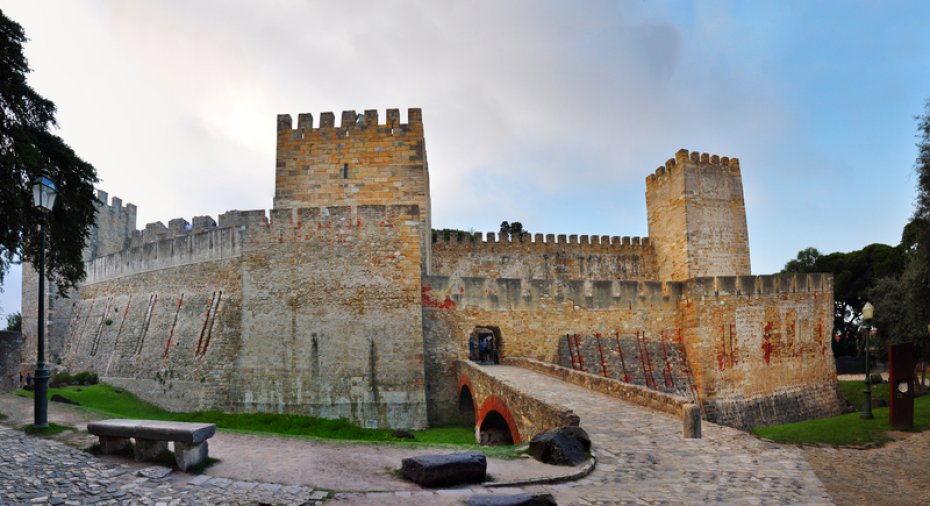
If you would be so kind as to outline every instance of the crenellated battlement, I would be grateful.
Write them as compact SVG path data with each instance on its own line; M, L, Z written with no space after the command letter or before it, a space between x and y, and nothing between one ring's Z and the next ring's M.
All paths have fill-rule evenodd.
M294 132L325 129L372 129L376 128L385 129L402 129L406 127L417 127L422 129L422 113L420 108L407 108L407 123L400 123L400 109L387 109L384 123L380 123L378 110L370 109L360 114L353 110L342 111L339 126L336 126L334 112L321 112L318 125L314 129L314 119L312 113L299 113L295 128L292 116L288 114L281 114L277 116L277 128L279 133L283 131L294 131Z
M699 297L740 296L758 296L801 293L827 293L832 295L833 289L833 282L832 275L827 273L809 273L805 274L784 274L760 275L703 277L690 279L684 282L684 293L691 298Z
M667 160L664 165L659 166L654 172L646 177L647 188L650 185L660 181L664 176L673 174L678 167L688 164L694 165L720 167L738 171L740 168L739 159L734 157L721 156L704 152L692 151L682 148L677 151L674 157Z
M124 207L122 199L115 197L109 198L108 192L98 189L97 190L97 206L98 212L105 211L114 214L131 214L133 217L133 222L137 211L137 206L131 203L127 203Z
M477 247L502 248L511 248L521 250L526 250L560 246L590 246L604 250L612 250L619 253L622 249L631 248L640 249L649 247L649 241L648 237L582 235L550 234L545 234L538 233L515 240L511 237L505 237L493 232L485 233L478 232L471 234L450 234L434 233L432 239L433 244L448 248L454 248L458 247L472 249Z
M752 297L767 297L801 293L817 293L832 294L832 275L823 273L753 276L729 276L698 278L677 282L569 279L530 279L445 276L427 276L423 278L423 307L450 310L466 310L471 307L487 310L527 310L570 303L575 309L598 310L635 310L639 308L685 304L701 299L739 296Z
M380 228L391 234L405 226L414 229L414 239L419 238L419 209L414 205L392 206L360 206L353 208L347 206L273 209L266 215L265 210L231 211L220 215L220 225L208 216L199 216L192 219L197 226L192 226L183 218L170 219L168 227L161 222L149 223L139 236L143 239L123 250L86 261L87 285L102 281L166 268L239 257L250 244L265 245L317 241L333 244L353 242L352 232L365 228Z
M573 279L529 279L441 276L425 276L423 280L423 307L451 310L466 310L470 307L501 311L537 309L543 307L556 307L569 304L574 308L592 310L634 310L641 307L664 306L671 308L677 305L681 295L682 284L677 282L599 280Z

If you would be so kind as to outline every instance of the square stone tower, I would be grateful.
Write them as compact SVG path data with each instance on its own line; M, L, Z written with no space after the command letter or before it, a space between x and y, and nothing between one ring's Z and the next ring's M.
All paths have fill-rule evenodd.
M278 115L274 208L289 208L325 206L348 206L354 209L362 205L392 205L413 204L418 206L422 225L421 255L423 272L427 273L430 264L431 218L428 169L421 109L412 107L408 112L408 123L400 123L399 109L387 109L385 123L379 123L378 110L367 110L361 115L352 110L342 112L340 125L336 127L334 113L328 112L321 113L319 126L314 128L312 114L298 114L297 128L293 128L291 115Z
M655 249L660 280L680 281L698 277L747 275L751 273L746 217L740 169L738 159L682 150L646 178L646 192L649 238Z

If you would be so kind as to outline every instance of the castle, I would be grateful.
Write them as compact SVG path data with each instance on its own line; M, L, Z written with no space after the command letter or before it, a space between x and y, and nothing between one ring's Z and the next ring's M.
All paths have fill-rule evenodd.
M493 333L501 357L527 357L691 397L708 420L744 428L838 413L839 405L830 339L833 314L832 281L829 275L752 276L739 160L683 150L646 177L649 237L550 235L503 237L493 234L432 234L429 177L421 110L410 108L404 124L397 109L389 109L383 122L375 110L343 112L338 127L332 113L322 113L316 126L311 114L278 116L274 203L271 211L228 211L216 220L206 216L152 223L136 231L136 207L99 192L97 225L85 252L87 278L71 297L48 295L50 357L72 370L94 370L106 381L173 410L271 411L348 418L367 427L421 428L457 420L456 360L469 358L468 341L477 332ZM24 268L25 371L34 363L37 287L35 270Z

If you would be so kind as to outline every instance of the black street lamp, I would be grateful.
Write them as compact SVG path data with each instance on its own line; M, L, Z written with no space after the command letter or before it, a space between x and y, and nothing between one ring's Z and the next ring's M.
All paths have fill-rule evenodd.
M38 285L37 363L34 378L35 385L34 398L34 411L35 419L34 428L43 429L48 427L47 404L47 395L49 379L49 372L45 359L45 341L44 337L45 323L45 239L48 213L52 210L56 196L56 184L45 173L33 182L34 205L40 211L40 221Z
M860 414L860 419L873 419L871 400L871 379L869 363L869 339L871 331L871 323L874 313L874 308L871 303L866 302L862 310L863 327L865 331L865 337L864 341L865 347L865 374L864 401L862 410Z

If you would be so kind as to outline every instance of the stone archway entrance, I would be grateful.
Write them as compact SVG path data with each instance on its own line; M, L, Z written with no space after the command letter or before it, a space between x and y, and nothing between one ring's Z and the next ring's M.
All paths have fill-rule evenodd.
M495 326L486 325L482 326L476 326L469 335L468 345L469 353L469 360L476 362L487 364L499 364L502 353L503 346L501 333L499 327Z
M514 439L509 426L504 416L494 409L487 413L481 423L479 430L479 444L487 446L504 445L510 445L514 444Z

